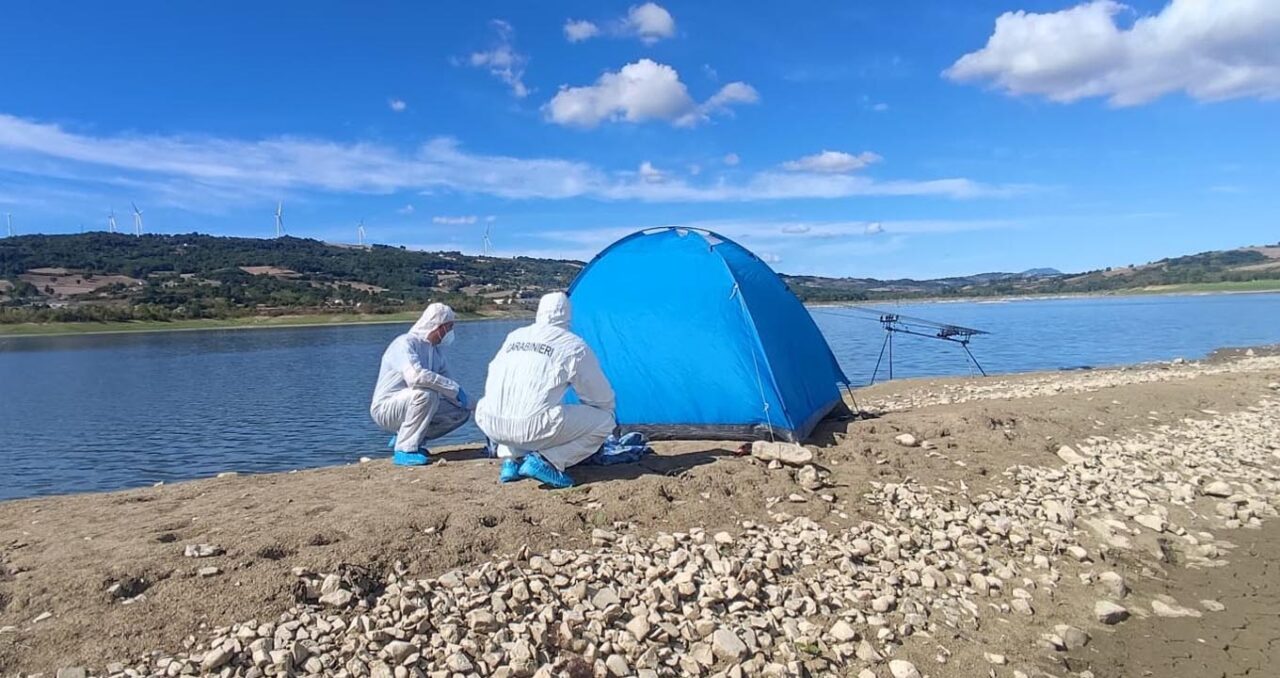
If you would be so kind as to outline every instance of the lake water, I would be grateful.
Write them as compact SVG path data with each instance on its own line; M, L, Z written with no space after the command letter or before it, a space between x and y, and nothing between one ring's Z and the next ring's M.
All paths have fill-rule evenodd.
M367 412L382 350L406 325L371 325L336 327L0 339L0 499L69 492L109 490L212 475L222 471L267 472L356 462L362 456L385 456L385 436L370 421ZM984 329L993 334L974 338L972 350L989 374L1200 357L1217 348L1280 342L1280 294L1136 297L879 305L893 312ZM863 385L870 377L885 336L874 317L856 317L848 311L815 308L814 316L852 382ZM515 321L460 322L457 342L448 349L454 374L471 394L481 394L485 366ZM894 377L965 374L973 370L959 345L901 335L894 340ZM469 424L445 442L475 442L481 434Z

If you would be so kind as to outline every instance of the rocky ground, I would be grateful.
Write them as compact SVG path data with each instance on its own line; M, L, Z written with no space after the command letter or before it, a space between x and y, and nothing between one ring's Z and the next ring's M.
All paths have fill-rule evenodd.
M671 443L640 465L583 471L577 489L550 492L527 483L498 487L495 464L459 450L443 465L406 470L381 462L289 474L223 478L117 493L0 503L0 674L103 675L551 676L702 675L992 676L1267 675L1280 659L1280 523L1271 523L1280 505L1280 357L1261 351L1204 362L974 380L895 382L857 392L858 405L880 416L828 421L806 449L756 449L756 456L735 456L735 444Z

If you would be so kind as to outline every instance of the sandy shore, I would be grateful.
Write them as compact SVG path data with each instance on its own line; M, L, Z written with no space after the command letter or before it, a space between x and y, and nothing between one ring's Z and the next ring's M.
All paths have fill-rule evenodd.
M122 492L0 503L0 674L129 675L176 675L207 670L224 675L571 675L1128 676L1257 676L1280 664L1280 408L1280 356L1260 351L1195 363L1009 377L892 382L856 392L858 404L879 417L826 421L810 445L809 465L787 466L732 455L733 444L673 443L643 464L581 471L579 488L552 493L527 482L498 487L496 466L470 449L450 452L446 463L422 469L398 469L385 461L286 474L218 478ZM1099 603L1124 607L1129 619L1110 625L1099 620Z

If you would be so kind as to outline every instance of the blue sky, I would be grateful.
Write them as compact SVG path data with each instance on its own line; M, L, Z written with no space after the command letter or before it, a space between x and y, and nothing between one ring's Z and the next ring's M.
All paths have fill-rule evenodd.
M361 218L373 242L478 253L487 227L496 253L585 258L632 229L665 225L702 226L740 240L783 272L876 277L928 277L1046 266L1079 271L1198 251L1279 241L1280 3L1269 0L1118 2L983 2L347 3L6 3L0 10L0 206L19 232L65 233L106 228L108 209L127 230L131 201L143 210L146 231L271 236L276 203L283 200L286 230L294 235L353 243Z

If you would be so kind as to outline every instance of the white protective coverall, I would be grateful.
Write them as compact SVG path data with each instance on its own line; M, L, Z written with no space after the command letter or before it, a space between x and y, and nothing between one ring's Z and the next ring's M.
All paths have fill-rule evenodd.
M568 296L562 293L552 293L541 298L534 324L511 332L489 366L484 396L476 406L476 425L498 445L498 456L502 458L520 457L529 452L537 452L562 472L596 452L615 427L615 395L594 353L581 338L569 331L570 307ZM572 385L581 404L563 404L565 393Z
M441 350L426 338L440 326L456 319L452 310L444 304L434 303L429 305L420 318L408 332L395 338L384 352L370 410L371 418L383 430L397 434L395 451L416 453L425 441L440 437L458 428L468 420L471 413L457 402L460 385L450 378L447 364Z

